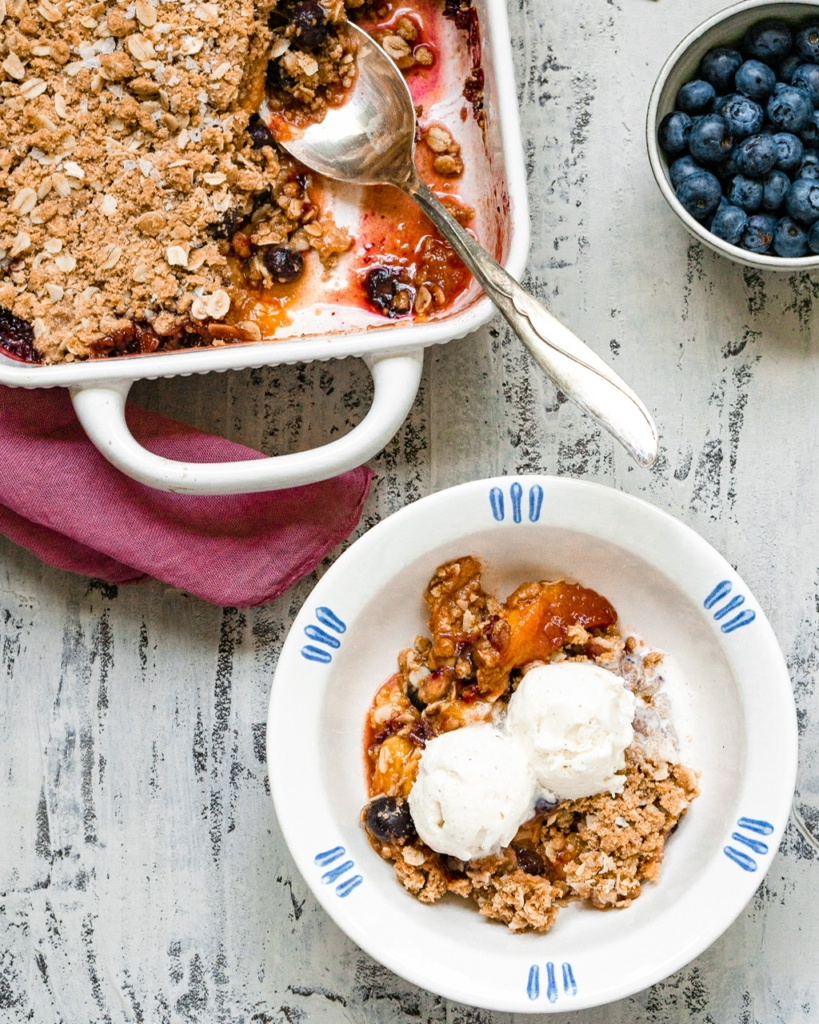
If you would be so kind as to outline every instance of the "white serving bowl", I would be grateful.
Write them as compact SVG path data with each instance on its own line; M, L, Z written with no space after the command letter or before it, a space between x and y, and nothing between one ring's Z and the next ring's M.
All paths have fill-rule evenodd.
M712 250L748 267L790 272L810 270L819 266L819 254L795 258L780 257L774 254L756 254L720 239L688 213L677 198L669 176L669 161L657 142L657 129L663 117L673 109L676 96L681 86L696 77L700 61L706 52L717 46L733 47L741 40L746 30L757 22L771 18L780 19L797 26L809 16L819 17L819 0L799 0L795 2L769 2L765 0L745 0L713 15L689 33L672 52L661 69L650 96L646 124L647 148L652 171L662 193L673 211L692 234Z
M769 868L788 817L796 776L797 732L791 687L781 652L762 610L732 567L692 530L647 503L602 486L568 478L505 477L468 483L415 502L371 529L333 564L301 609L284 644L272 685L267 732L268 767L277 817L293 857L313 893L339 927L373 957L409 981L458 1002L511 1013L563 1012L604 1004L646 988L684 966L714 941L742 911ZM426 629L423 590L435 567L463 553L483 560L487 588L504 598L520 581L570 576L606 595L619 613L621 627L674 656L682 675L668 690L684 763L700 771L701 793L669 842L660 880L646 885L642 896L627 910L602 912L575 905L564 908L547 935L513 934L454 896L432 906L417 903L369 845L358 816L367 799L363 734L366 711L379 685L396 670L397 654Z

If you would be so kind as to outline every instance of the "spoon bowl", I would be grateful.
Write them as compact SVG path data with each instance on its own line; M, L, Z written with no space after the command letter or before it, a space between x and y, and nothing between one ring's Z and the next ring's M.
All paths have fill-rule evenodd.
M605 362L520 286L456 220L420 178L414 160L416 121L414 101L401 71L384 50L354 23L347 23L357 45L355 82L343 104L330 108L320 122L301 127L280 124L280 114L273 117L264 103L259 116L268 124L282 147L307 167L331 179L362 185L389 184L401 189L417 203L452 246L540 366L562 392L615 437L641 466L650 467L656 459L659 438L651 416L638 397Z
M356 44L357 77L342 105L329 107L322 121L303 128L287 125L287 132L281 132L275 119L271 125L278 142L293 156L314 171L336 180L363 185L390 183L408 175L414 167L414 145L416 122L414 102L404 77L388 55L369 35L352 23L348 23L348 29L354 36ZM259 112L264 121L270 122L270 113L264 103Z

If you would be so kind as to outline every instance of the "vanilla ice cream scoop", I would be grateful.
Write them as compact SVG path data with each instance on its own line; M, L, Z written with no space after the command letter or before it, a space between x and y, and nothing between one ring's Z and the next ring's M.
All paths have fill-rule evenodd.
M592 662L565 661L539 666L525 675L510 700L505 724L509 734L520 742L526 751L538 788L538 796L548 800L575 799L604 792L615 794L622 791L626 777L617 774L625 766L625 750L633 740L632 722L635 712L635 696L624 685L622 679Z
M427 743L421 758L417 777L409 796L409 808L419 837L435 852L451 855L465 861L486 856L509 844L520 826L532 814L534 802L534 781L524 749L516 739L501 732L491 724L475 724L436 736Z

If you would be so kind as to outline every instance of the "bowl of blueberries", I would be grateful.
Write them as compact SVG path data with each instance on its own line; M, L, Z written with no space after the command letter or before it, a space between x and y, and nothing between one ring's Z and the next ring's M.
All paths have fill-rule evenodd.
M764 0L745 0L711 17L682 40L662 67L650 98L647 122L647 144L652 171L667 202L692 234L713 250L749 267L791 271L819 267L819 0L771 3Z

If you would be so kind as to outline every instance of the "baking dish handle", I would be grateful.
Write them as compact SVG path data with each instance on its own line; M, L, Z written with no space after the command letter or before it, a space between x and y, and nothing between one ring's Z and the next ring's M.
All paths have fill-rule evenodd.
M148 452L131 434L125 419L126 399L133 380L75 386L69 389L75 411L90 440L108 460L122 472L148 486L165 491L202 495L261 492L308 484L329 478L361 465L381 450L397 432L411 409L419 385L423 363L423 349L363 357L372 375L374 388L372 404L363 420L344 436L325 445L307 451L249 460L218 463L187 463L174 461Z

